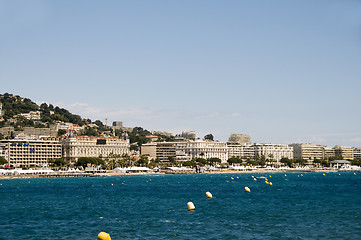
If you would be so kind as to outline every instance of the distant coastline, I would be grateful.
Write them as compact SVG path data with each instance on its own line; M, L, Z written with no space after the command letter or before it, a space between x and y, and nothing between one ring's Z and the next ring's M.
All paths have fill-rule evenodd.
M27 174L21 175L6 175L0 176L0 179L17 179L40 178L63 178L68 177L72 178L77 177L98 177L121 176L126 176L149 175L161 175L194 174L230 174L253 173L257 174L270 173L290 173L321 172L326 172L324 173L333 172L339 172L335 169L324 168L312 169L261 169L243 171L230 170L212 171L207 171L200 173L192 172L180 173L172 172L174 173L166 172L153 172L131 173L119 173L121 172L115 173L110 172L102 173L96 173L92 174L84 173L71 174L67 173L60 174L38 175Z

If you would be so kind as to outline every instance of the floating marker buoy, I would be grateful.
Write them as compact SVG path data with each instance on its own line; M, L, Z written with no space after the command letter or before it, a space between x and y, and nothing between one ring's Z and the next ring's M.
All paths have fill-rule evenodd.
M101 232L98 234L98 238L96 239L101 240L111 240L111 238L109 234L105 232Z
M237 178L238 179L239 179L238 175Z
M356 175L356 173L353 174Z
M206 196L209 198L212 198L213 197L211 193L210 192L206 192Z
M303 174L300 175L303 176Z
M285 176L287 176L286 173Z
M273 176L269 175L270 178Z
M250 192L251 191L250 188L246 187L244 188L246 192Z
M325 176L325 173L323 173L323 176Z
M269 182L269 185L272 186L272 182Z
M234 180L233 176L232 178L231 176L231 180Z
M267 181L264 182L267 184L269 184L269 182Z
M188 210L191 211L191 210L195 210L195 206L194 206L193 202L188 202L187 205Z
M110 185L113 186L113 184Z
M153 181L151 179L148 181Z

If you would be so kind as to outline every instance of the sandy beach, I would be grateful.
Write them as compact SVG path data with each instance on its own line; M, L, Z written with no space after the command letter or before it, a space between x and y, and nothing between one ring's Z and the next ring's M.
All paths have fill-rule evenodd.
M103 177L112 176L129 175L127 176L134 175L161 175L184 174L230 174L253 173L257 174L268 173L276 173L299 172L337 172L337 169L321 169L317 168L311 169L263 169L262 168L258 169L245 171L230 170L210 171L205 171L200 173L190 172L171 172L167 171L153 172L129 173L116 172L116 173L112 172L100 173L68 173L67 172L54 174L45 174L41 175L37 174L32 174L10 175L0 175L0 179L10 179L33 178L42 178L46 177L50 178L61 177Z

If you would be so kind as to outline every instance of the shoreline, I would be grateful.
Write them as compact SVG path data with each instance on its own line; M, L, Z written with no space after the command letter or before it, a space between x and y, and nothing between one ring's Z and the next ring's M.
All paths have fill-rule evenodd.
M251 173L261 174L266 173L305 173L324 172L322 173L339 172L334 169L309 169L305 170L299 169L289 169L285 170L285 169L280 170L272 169L274 170L268 169L256 169L258 170L244 171L230 170L214 171L210 171L198 173L192 172L152 172L130 173L90 173L92 174L86 173L80 173L74 174L70 173L58 174L52 174L46 175L48 174L40 175L38 174L34 175L30 174L18 175L6 175L0 176L0 180L3 179L17 179L40 178L62 178L67 177L71 178L80 177L99 177L120 176L153 175L175 175L182 174L180 175L191 174L225 174L230 173L232 174ZM354 172L353 170L349 172Z

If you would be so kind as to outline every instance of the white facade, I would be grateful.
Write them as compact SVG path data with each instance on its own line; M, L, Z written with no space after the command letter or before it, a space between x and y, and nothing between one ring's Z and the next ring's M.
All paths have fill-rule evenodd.
M61 129L61 130L70 131L68 130L78 131L82 130L86 127L84 126L79 126L78 124L68 123L60 122L58 122L50 126L51 129L55 129L57 131Z
M167 142L157 142L145 144L141 147L141 155L148 155L151 157L157 158L163 162L168 162L169 157L174 157L178 161L185 161L190 160L196 158L206 158L204 159L213 158L219 158L224 164L228 159L228 148L225 142L220 142L200 140L194 141Z
M289 145L293 147L293 154L295 159L305 159L312 163L312 160L317 159L323 159L324 157L324 153L323 146L314 144L306 143L297 143Z
M162 162L169 162L169 157L173 157L176 161L185 161L190 160L190 157L185 154L185 150L186 142L152 142L154 143L149 143L141 145L141 153L142 155L146 155L152 158L156 158L158 159Z
M246 158L251 159L249 158L254 158L255 154L255 149L253 145L248 145L234 144L229 142L228 145L228 156L229 158L233 157Z
M98 156L106 157L112 154L120 154L118 155L126 154L130 154L130 145L129 140L120 139L115 137L99 137L79 136L74 137L66 138L62 141L64 155L65 160L76 160L81 157L100 157Z
M361 159L361 148L354 148L353 151L353 158L356 159Z
M15 167L19 167L24 166L24 167L35 166L42 166L47 164L48 159L62 158L62 148L61 144L57 141L53 141L49 140L46 141L42 140L2 140L0 143L0 151L2 156L8 161L8 165Z
M41 118L41 112L39 111L31 111L28 113L22 113L18 115L21 116L22 116L29 120L36 120Z
M351 161L354 157L354 149L351 147L349 147L337 145L337 146L334 147L335 152L335 156L338 157L345 159L350 159Z
M187 142L187 143L184 150L185 150L185 154L189 156L193 159L194 158L206 158L204 159L213 158L220 158L222 163L226 163L228 159L228 148L226 143L224 142L211 141L201 140L194 140L196 141L191 141Z
M255 154L259 156L264 156L268 160L272 160L278 162L283 158L293 159L293 147L283 144L254 144Z

